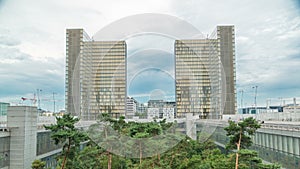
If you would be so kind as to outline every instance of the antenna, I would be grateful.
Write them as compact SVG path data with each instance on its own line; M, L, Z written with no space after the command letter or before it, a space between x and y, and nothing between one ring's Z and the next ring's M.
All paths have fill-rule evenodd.
M53 92L53 113L55 113L55 94L57 93Z

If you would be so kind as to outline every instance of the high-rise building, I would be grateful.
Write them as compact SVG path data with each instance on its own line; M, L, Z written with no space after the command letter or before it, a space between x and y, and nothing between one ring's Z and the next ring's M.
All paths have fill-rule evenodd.
M186 113L199 114L201 118L211 118L216 119L221 118L223 114L236 114L235 66L235 53L234 26L218 26L216 30L211 36L203 39L175 40L175 65L176 89L177 117L184 117Z
M100 113L110 113L113 117L117 117L121 115L125 115L126 93L126 45L125 41L94 41L85 33L83 29L67 29L66 40L66 61L67 65L66 72L66 111L85 120L95 120Z
M224 71L225 77L224 82L225 80L225 101L223 114L234 114L237 112L236 97L236 78L235 51L235 38L234 27L232 26L218 26L217 29L217 41L219 45L219 53L222 65L222 67Z
M75 69L76 63L78 67L79 65L80 67L80 54L83 48L83 42L84 40L83 35L85 35L84 30L82 29L67 29L66 34L66 64L65 95L65 102L66 106L65 107L68 113L70 113L74 115L78 115L78 113L80 110L80 104L75 104L75 99L77 99L77 103L81 102L80 101L80 84L74 82L79 80L79 73L78 69Z
M184 117L186 113L199 114L201 118L219 119L224 114L236 114L235 65L235 38L233 26L217 26L217 28L208 38L197 39L175 40L175 47L176 107L175 117ZM67 33L66 52L67 56L66 60L67 64L66 71L66 111L87 120L92 120L102 113L109 113L116 117L126 114L126 100L127 96L126 89L127 64L126 53L126 45L125 41L95 41L86 34L83 29L67 29ZM161 117L163 112L159 112Z

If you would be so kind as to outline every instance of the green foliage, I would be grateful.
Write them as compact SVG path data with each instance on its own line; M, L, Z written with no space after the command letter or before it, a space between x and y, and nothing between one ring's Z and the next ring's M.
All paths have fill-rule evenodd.
M226 148L232 150L232 149L236 149L240 138L240 133L241 135L241 143L240 147L243 148L247 148L251 146L252 144L251 136L255 134L255 132L259 127L260 129L260 125L254 118L250 117L238 122L232 121L230 119L229 124L229 126L224 128L225 131L226 129L227 134L226 134L230 139L229 143L226 146Z
M85 133L75 128L75 124L78 120L69 115L64 116L56 120L58 124L45 127L53 132L52 137L57 143L63 143L65 146L62 156L57 159L60 167L63 162L63 157L67 157L66 168L71 169L106 169L110 165L112 169L126 168L141 169L139 168L170 169L176 168L183 169L226 169L235 167L235 153L223 154L216 146L207 134L203 133L198 136L198 140L193 140L187 136L183 139L174 133L166 132L174 124L165 122L166 120L144 123L130 122L126 123L124 117L117 119L112 118L107 114L102 114L100 121L105 132L99 132L99 125L91 126L89 130L94 130L93 137L93 141L91 141L80 151L78 147L81 142L87 139ZM241 145L242 149L238 152L240 157L239 168L242 169L250 168L265 169L279 169L278 165L270 164L263 164L256 151L244 149L252 144L251 137L260 125L252 118L236 123L229 120L229 126L225 129L230 139L228 146L233 150L236 146L241 133ZM113 148L118 149L131 150L124 153L130 157L135 154L139 154L139 159L126 158L109 153ZM170 140L178 141L177 145L162 154L159 153L168 147L169 140L163 137L173 138ZM120 135L128 137L136 138L124 145L120 143L124 141ZM144 158L146 151L154 155L151 157ZM105 145L98 145L99 142L104 144L109 143L114 146ZM152 147L146 150L145 147ZM68 148L71 149L67 152Z
M218 149L206 149L202 154L203 163L202 165L204 168L208 166L210 167L208 168L221 169L234 168L233 166L234 164L230 155L228 155L222 154L220 150Z
M258 153L255 151L253 150L243 149L239 151L239 168L242 169L247 169L251 168L260 169L280 169L281 167L279 165L275 164L264 164L260 158L258 157Z
M86 146L82 151L77 152L74 162L75 160L76 162L78 164L73 167L77 167L89 169L95 169L99 168L99 167L101 163L100 158L96 158L101 154L101 150L100 150L95 146L94 146L88 145L90 146Z
M76 118L69 114L65 114L61 117L56 117L57 122L56 124L52 124L49 126L44 126L46 130L50 130L51 132L51 137L55 142L55 144L63 144L63 148L62 155L58 161L59 165L61 165L61 168L73 168L69 166L72 166L73 160L76 154L76 151L79 151L80 143L84 141L88 140L88 138L86 134L77 128L75 126L75 122L76 124L79 120L80 119Z
M34 169L44 169L46 164L47 163L40 160L34 160L32 163L31 168Z
M57 124L52 124L49 126L44 126L46 130L51 130L51 137L55 142L55 144L64 143L64 147L65 147L70 144L72 145L74 144L77 146L79 146L80 142L84 141L88 139L87 135L79 130L80 129L75 128L75 122L76 124L79 120L80 119L76 118L69 114L65 114L61 117L56 117Z
M193 155L190 159L186 159L182 161L184 162L179 166L179 169L191 169L189 168L197 169L201 169L202 160L200 155Z
M234 160L234 158L238 159L238 168L241 169L274 169L279 169L280 167L279 165L275 164L263 164L262 159L259 158L257 152L253 150L245 149L252 145L252 141L251 136L253 136L258 128L260 128L260 125L254 118L250 117L238 122L230 121L229 122L229 126L223 129L227 131L227 136L229 136L230 140L228 144L227 143L226 148L231 150L238 149L237 153L232 153L230 158ZM231 166L234 168L235 164ZM236 158L237 156L240 158ZM231 157L236 156L233 158Z

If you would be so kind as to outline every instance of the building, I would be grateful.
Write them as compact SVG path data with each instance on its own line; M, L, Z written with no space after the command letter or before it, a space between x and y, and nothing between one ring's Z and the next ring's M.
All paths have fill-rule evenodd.
M246 107L244 108L239 108L238 111L239 114L258 114L262 112L266 112L267 110L267 108L265 107L255 107L257 108L253 107ZM273 109L271 110L276 110L278 113L278 109Z
M46 162L46 168L55 168L56 164L56 156L61 152L63 144L56 145L54 140L51 139L51 132L47 130L44 130L43 125L45 124L47 125L55 123L55 117L42 116L38 116L38 111L37 107L29 106L8 106L7 111L8 111L7 118L3 126L0 126L0 169L23 169L31 168L32 162L36 159L40 159Z
M212 33L210 37L199 39L176 40L174 49L175 53L176 101L176 107L175 116L184 118L186 113L199 114L200 118L220 119L223 115L236 114L235 61L235 38L233 26L217 26L217 29ZM66 42L67 65L66 70L66 111L85 120L95 120L100 113L110 113L113 117L126 116L126 100L127 96L126 83L127 70L126 45L125 41L95 41L86 34L83 29L67 29ZM158 116L161 118L163 114L161 109ZM128 111L128 117L133 115L133 112Z
M287 104L289 105L285 105L283 108L283 112L300 112L300 105L298 104Z
M148 106L147 113L148 119L158 118L162 119L163 118L170 119L174 119L176 112L176 104L175 102L171 102L162 100L149 100L148 102Z
M150 119L156 119L160 118L160 113L161 115L160 110L160 108L148 108L147 111L147 118Z
M235 76L235 49L234 26L217 26L217 29L213 32L211 36L203 39L175 40L175 66L176 88L176 95L177 117L184 117L186 113L198 114L202 118L221 119L223 114L236 114L236 90L235 85L236 81Z
M9 167L7 168L13 169L26 168L30 168L32 162L36 157L36 149L37 141L36 143L37 131L37 108L29 106L8 106L7 111L8 111L7 118L7 126L0 129L0 157L1 155L0 162L0 168Z
M9 106L8 108L7 119L4 126L0 128L0 169L10 169L31 168L31 164L36 158L46 162L46 168L55 168L57 164L57 156L61 153L63 144L56 145L54 140L51 137L51 132L43 128L44 125L48 125L56 123L56 117L38 116L37 107L27 106ZM274 117L281 113L278 112L274 113L266 113L267 116L255 116L260 120L264 120L265 121L260 130L256 132L255 136L253 138L254 145L266 161L280 163L287 168L299 168L300 157L299 159L300 151L299 144L300 142L299 125L297 125L300 120L300 113L293 113L293 116L287 116L292 119L291 121L284 117L286 120L280 118L276 119ZM208 122L191 116L193 114L188 114L188 119L171 119L170 121L176 121L179 130L196 140L197 133L198 133L209 128L205 125L209 125L213 132L211 138L221 146L226 144L227 137L223 129L228 122L225 118L222 120ZM85 128L96 123L89 121L80 121L76 127ZM239 119L248 117L252 114L248 115L231 115L233 119ZM140 122L145 122L145 119L141 119Z
M125 41L93 41L83 29L67 29L66 34L66 107L66 111L85 120L95 120L100 113L110 113L114 117L118 117L121 115L125 115L126 93L126 45Z
M8 107L10 104L8 103L0 102L0 116L6 116L7 115L7 111Z
M235 54L235 33L234 26L218 26L217 29L217 40L219 48L219 54L222 66L220 68L224 70L225 78L221 80L223 80L225 85L224 96L224 105L223 114L236 114L237 110L236 99L236 75Z
M137 112L137 107L139 104L135 99L131 97L127 97L126 108L126 118L132 118Z
M137 113L142 114L146 114L147 112L147 105L144 103L139 103L137 106Z

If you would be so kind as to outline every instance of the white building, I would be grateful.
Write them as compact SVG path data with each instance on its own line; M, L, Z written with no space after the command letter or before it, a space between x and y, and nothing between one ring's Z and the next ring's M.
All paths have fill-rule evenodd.
M148 119L158 118L163 119L174 119L176 112L176 103L174 102L165 101L161 100L149 100L148 103L148 109L147 113L148 115Z
M135 114L137 111L137 107L138 103L134 98L128 97L127 96L126 107L126 117L128 118L132 118Z
M163 108L163 118L166 119L174 119L175 109L173 108Z
M148 119L159 118L159 108L149 108L148 107L147 112Z

